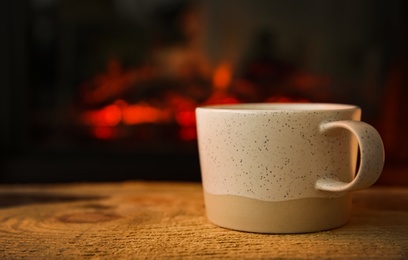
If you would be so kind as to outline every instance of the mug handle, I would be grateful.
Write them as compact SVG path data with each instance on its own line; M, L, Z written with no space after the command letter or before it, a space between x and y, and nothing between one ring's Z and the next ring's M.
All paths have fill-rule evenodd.
M349 120L342 121L335 121L322 123L320 126L320 130L324 132L334 128L343 128L349 130L357 139L360 149L360 165L357 173L352 181L348 183L326 177L318 179L315 185L316 189L325 191L338 192L353 191L367 188L375 183L381 174L384 164L385 156L383 143L379 134L375 128L365 122Z

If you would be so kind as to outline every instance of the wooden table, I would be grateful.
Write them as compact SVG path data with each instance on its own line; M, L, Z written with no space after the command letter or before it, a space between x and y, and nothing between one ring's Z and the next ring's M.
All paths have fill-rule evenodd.
M208 222L205 216L201 185L197 183L166 183L127 182L123 183L99 184L41 185L0 185L0 259L28 258L33 259L95 258L102 259L133 258L137 259L200 258L216 259L225 258L240 259L244 258L351 259L408 259L408 188L384 187L375 187L355 193L352 218L347 225L334 230L307 234L285 235L255 234L228 230L215 226Z

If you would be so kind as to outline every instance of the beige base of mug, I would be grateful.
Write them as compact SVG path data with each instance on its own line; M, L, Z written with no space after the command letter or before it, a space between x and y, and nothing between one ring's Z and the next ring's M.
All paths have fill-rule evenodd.
M349 218L351 206L351 194L338 198L313 198L301 199L278 202L269 202L237 196L227 195L215 195L204 192L206 210L209 221L217 225L225 228L243 231L262 233L303 233L321 231L338 227L346 224Z

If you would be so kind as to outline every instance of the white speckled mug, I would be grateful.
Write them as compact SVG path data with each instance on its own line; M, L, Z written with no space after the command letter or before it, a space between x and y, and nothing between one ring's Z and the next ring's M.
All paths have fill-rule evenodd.
M372 186L381 174L384 162L384 150L380 135L372 126L360 121L361 109L353 105L308 103L298 104L259 103L254 104L221 105L200 107L196 110L199 152L206 210L208 219L213 223L223 227L243 231L267 233L300 233L326 230L344 225L349 219L351 204L350 192ZM357 169L358 146L360 150L360 163Z

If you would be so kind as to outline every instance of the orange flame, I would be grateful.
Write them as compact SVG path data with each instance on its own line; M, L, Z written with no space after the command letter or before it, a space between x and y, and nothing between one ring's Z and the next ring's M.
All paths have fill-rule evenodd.
M168 111L157 108L151 106L146 103L142 102L132 105L128 105L125 101L121 100L117 100L112 104L105 107L99 110L93 110L85 112L82 117L82 122L87 125L96 126L111 126L109 127L117 126L121 121L123 124L130 125L148 123L164 122L169 120L170 114Z
M158 123L169 122L173 120L179 125L179 137L183 140L196 140L195 109L199 104L194 100L187 96L176 94L167 96L161 107L157 107L153 106L147 102L139 102L130 104L120 99L118 99L109 105L99 109L89 110L82 113L81 121L86 125L91 126L92 135L99 139L111 139L119 136L119 130L115 128L120 124L127 125L135 125L149 123ZM136 81L136 76L141 76L145 74L140 71L140 75L135 72L139 71L135 69L124 71L116 60L110 60L108 64L108 68L106 73L98 75L91 81L91 85L87 85L83 92L85 99L88 103L95 103L105 101L122 95L127 88ZM216 67L212 78L213 88L213 93L203 104L238 103L239 101L234 97L227 93L227 89L230 85L232 80L232 67L230 62L222 62Z
M82 121L86 124L92 125L95 126L114 126L118 125L121 120L121 111L120 109L117 105L113 104L105 107L99 110L94 110L88 111L83 114Z
M213 77L213 85L216 90L225 90L230 85L232 77L232 67L230 63L228 62L224 62L220 64L219 64L215 70Z
M160 122L167 121L168 117L169 117L167 111L163 110L153 107L146 103L142 102L137 104L127 106L123 108L123 123L129 125L139 124L146 123L155 123Z

